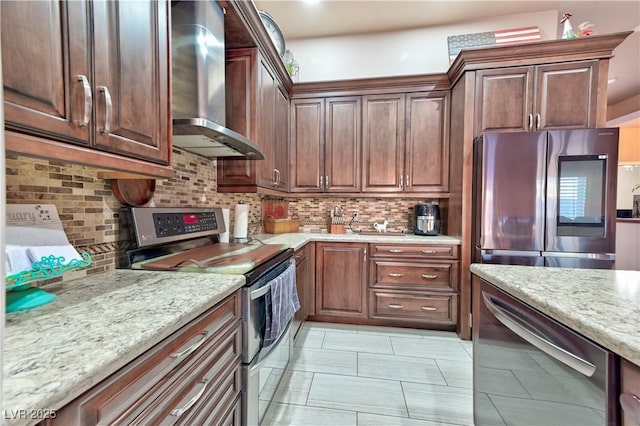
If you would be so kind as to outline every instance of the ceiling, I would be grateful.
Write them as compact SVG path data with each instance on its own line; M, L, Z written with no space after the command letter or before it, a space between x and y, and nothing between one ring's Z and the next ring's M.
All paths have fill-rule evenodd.
M560 12L569 11L573 14L572 22L580 23L587 20L594 23L596 32L600 34L636 30L614 51L615 57L610 61L609 76L616 79L608 88L608 103L612 105L633 97L640 96L640 1L615 1L611 0L593 1L536 1L438 0L314 0L254 0L256 7L267 12L276 20L287 40L291 40L341 35L362 34L449 25L475 21L492 17L555 10ZM637 113L629 122L615 124L623 127L640 127L640 104Z

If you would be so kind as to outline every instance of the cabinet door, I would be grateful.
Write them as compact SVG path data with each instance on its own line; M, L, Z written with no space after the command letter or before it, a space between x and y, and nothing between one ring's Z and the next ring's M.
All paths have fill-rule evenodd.
M169 119L168 50L169 46L167 1L114 2L97 0L92 2L94 14L94 106L95 138L94 145L102 149L138 158L143 158L164 164L169 163Z
M326 134L325 145L325 176L324 183L326 192L359 192L361 187L360 151L361 147L361 117L362 113L361 98L357 97L342 97L326 99L326 121L325 130Z
M363 102L363 192L401 192L404 178L404 131L405 109L405 94L392 94L390 95L378 95L364 96Z
M413 93L407 95L406 113L407 119L406 128L405 167L405 192L448 192L449 166L448 121L449 111L448 96L446 92L433 92L431 93Z
M324 101L321 97L317 99L298 99L291 102L291 161L290 192L319 192L323 190L320 180L324 173L323 165L324 161Z
M481 70L476 73L476 121L475 134L478 135L484 132L505 132L528 131L533 125L533 67L516 67L499 69Z
M366 294L367 245L355 243L317 243L316 248L316 315L325 315L330 316L367 318Z
M226 123L229 128L247 137L252 141L257 141L256 110L256 81L255 68L257 49L242 49L227 51L226 74L225 86L226 92ZM218 158L218 186L243 186L256 184L256 163L263 160L236 160L228 158Z
M258 175L258 185L263 187L272 188L275 180L274 165L274 135L275 123L274 118L276 81L267 64L261 59L259 63L258 72L258 109L257 113L258 121L258 128L257 143L264 152L265 159L257 163Z
M31 2L3 1L0 5L2 49L2 70L4 89L5 128L19 130L46 137L85 145L89 145L92 103L91 74L87 17L87 3L83 1L64 2L52 1Z
M289 171L288 139L289 131L289 101L285 93L284 88L278 86L275 95L275 127L273 156L274 166L276 173L276 188L287 192L289 185L289 179L288 181Z
M292 326L292 337L295 339L305 320L307 315L306 293L307 289L307 279L309 259L305 246L295 252L294 257L296 264L296 289L300 303L300 307L294 315Z
M598 73L597 61L580 62L550 65L541 65L536 67L535 106L535 130L552 129L583 128L595 127L596 119L596 109Z

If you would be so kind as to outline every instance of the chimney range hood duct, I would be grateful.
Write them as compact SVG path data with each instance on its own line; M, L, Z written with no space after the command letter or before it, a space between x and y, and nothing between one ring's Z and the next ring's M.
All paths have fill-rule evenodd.
M248 159L263 160L264 156L260 149L246 137L225 127L225 64L224 13L214 0L172 2L172 66L173 144L188 151L210 158L225 157L240 157Z

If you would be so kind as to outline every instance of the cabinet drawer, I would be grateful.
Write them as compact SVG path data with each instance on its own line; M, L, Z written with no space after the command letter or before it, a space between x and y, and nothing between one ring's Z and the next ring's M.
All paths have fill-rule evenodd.
M382 318L386 319L390 318L403 319L414 321L418 320L420 321L452 325L456 323L457 303L457 295L431 295L412 293L390 292L373 290L371 293L371 312L373 318Z
M370 244L370 250L371 256L380 257L424 258L433 258L458 259L458 246L448 245L411 245L407 244L403 245L395 244Z
M203 366L219 371L222 366L215 363L222 361L229 364L235 358L239 359L241 351L241 333L240 324L241 302L238 291L139 357L70 404L68 412L72 417L59 420L61 425L69 421L74 424L91 424L120 423L152 408L157 410L158 404L167 403L167 397L180 401L180 392L185 388L187 393L190 385L202 380L202 376L206 371Z
M372 263L371 275L372 279L372 287L392 287L412 289L418 289L422 288L432 290L454 291L452 279L452 265L444 263L442 264L424 264L405 262L395 262L375 260Z

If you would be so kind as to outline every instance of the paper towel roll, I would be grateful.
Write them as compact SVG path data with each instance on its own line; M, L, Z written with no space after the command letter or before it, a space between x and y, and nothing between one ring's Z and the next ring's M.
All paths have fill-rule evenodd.
M230 209L223 208L222 210L222 214L225 228L225 232L219 234L219 241L222 242L228 243L229 241L230 219Z
M248 237L248 226L249 206L246 204L238 204L235 206L234 219L234 224L233 237L240 239Z

